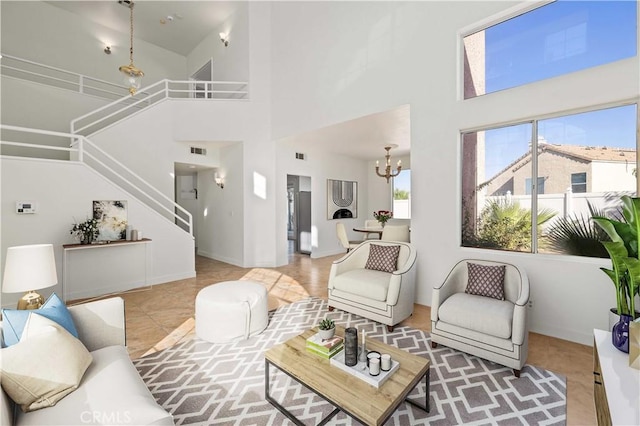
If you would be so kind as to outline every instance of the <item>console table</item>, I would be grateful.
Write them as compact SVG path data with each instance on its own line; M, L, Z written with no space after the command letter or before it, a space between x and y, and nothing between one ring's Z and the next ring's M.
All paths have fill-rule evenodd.
M63 245L63 281L62 285L63 297L65 301L97 296L131 289L148 285L148 279L151 269L151 239L146 239L131 241L115 241L107 243L93 244L71 244Z
M598 425L640 425L640 370L629 367L629 356L615 348L611 342L611 333L595 329L594 334L594 396Z

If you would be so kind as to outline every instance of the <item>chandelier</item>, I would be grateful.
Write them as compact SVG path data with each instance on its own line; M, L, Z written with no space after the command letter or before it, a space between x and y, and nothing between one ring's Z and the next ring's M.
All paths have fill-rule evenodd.
M396 171L392 172L391 169L391 157L389 152L392 147L387 145L384 149L386 150L386 156L385 154L386 164L384 174L380 173L379 168L379 163L377 160L375 170L377 175L386 179L387 183L389 183L389 179L392 177L398 176L402 169L401 160L398 160L397 165Z
M134 31L133 16L134 2L130 1L128 5L130 9L130 64L121 66L119 67L119 71L123 74L125 83L129 89L130 94L133 96L141 86L141 80L144 75L143 71L135 67L133 60L133 37ZM127 6L126 2L123 3Z

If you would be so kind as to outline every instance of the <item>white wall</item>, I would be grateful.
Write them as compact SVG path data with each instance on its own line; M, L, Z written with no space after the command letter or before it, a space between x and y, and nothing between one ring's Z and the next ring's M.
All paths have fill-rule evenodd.
M375 171L376 160L368 162L367 167L368 172L367 187L368 201L365 219L374 219L373 212L380 210L392 210L393 186L391 179L388 184L386 179L378 176ZM410 156L399 156L397 157L392 155L392 163L395 164L398 160L402 160L403 169L411 169ZM384 164L384 150L379 158L380 164Z
M104 142L117 143L125 156L128 151L136 170L145 169L151 159L160 166L147 174L170 194L174 182L164 175L170 157L180 156L176 141L201 140L242 141L242 163L238 164L235 151L228 156L239 176L228 175L224 195L228 198L227 184L236 188L227 213L238 206L243 216L219 215L219 220L241 233L242 243L232 245L230 258L240 258L245 266L270 266L286 262L286 174L312 176L313 222L317 230L315 256L333 253L333 244L338 249L333 222L326 219L326 178L335 178L370 183L366 196L359 199L359 220L364 220L362 202L366 203L367 217L370 210L382 208L382 200L369 195L375 185L387 184L380 178L372 180L372 164L312 153L306 165L295 163L291 154L295 149L278 146L273 141L357 117L411 104L412 240L418 251L417 302L430 305L432 286L441 282L457 260L469 257L517 262L529 272L534 307L530 310L531 330L590 344L592 328L607 328L607 310L614 304L614 295L607 277L599 269L606 261L561 256L535 255L460 248L460 209L459 130L526 118L545 113L576 110L585 106L638 97L638 68L636 58L465 101L458 101L459 60L458 31L516 3L508 2L248 2L250 103L218 103L168 102L125 131L119 130ZM216 167L227 167L222 157ZM146 71L143 61L135 63Z
M249 40L248 3L242 3L238 2L235 12L227 18L221 26L213 29L211 33L187 55L187 70L189 77L211 59L213 59L213 79L217 81L223 80L230 81L249 81ZM229 45L225 47L219 36L220 31L229 34Z
M362 239L362 235L352 231L353 227L363 224L366 218L367 194L367 162L365 161L344 156L338 156L319 150L305 150L305 160L299 160L295 158L296 149L287 143L279 142L277 148L277 185L279 189L276 195L276 208L277 212L276 229L277 256L276 263L280 265L288 263L287 246L287 194L286 189L287 175L309 176L311 181L312 217L311 258L315 258L342 253L345 251L338 241L335 228L336 220L327 219L327 179L354 181L358 183L358 214L356 218L350 219L339 219L345 225L350 240Z
M514 4L507 2L352 2L333 2L299 3L288 2L273 4L272 35L274 41L272 60L273 91L279 95L273 99L273 133L275 137L288 136L403 104L411 104L412 240L418 251L417 302L430 305L432 287L441 282L458 259L469 257L515 261L529 272L534 306L531 310L531 330L589 344L593 328L607 328L607 311L615 301L609 279L597 268L608 262L563 256L547 256L460 248L459 131L470 127L519 119L549 112L573 109L638 96L637 58L465 101L457 101L459 69L458 31ZM431 201L435 199L440 200L436 207Z
M198 173L198 185L200 196L200 210L194 218L198 225L198 254L204 256L239 266L244 266L244 234L243 223L244 211L243 196L244 180L242 162L243 164L243 143L237 143L222 148L220 154L221 166L215 170ZM214 175L217 171L224 179L224 188L219 188L214 181Z
M63 161L11 158L3 157L1 161L1 184L2 196L0 210L2 216L1 229L1 259L3 267L7 248L11 246L44 243L50 243L54 245L59 285L43 290L42 294L56 293L62 296L62 245L76 243L69 232L73 223L92 216L92 200L128 200L128 222L133 228L142 230L145 237L151 238L152 261L149 282L153 284L183 279L195 276L193 238L183 231L84 165ZM15 213L15 202L20 200L36 201L38 208L37 215L19 215ZM0 302L2 306L13 307L21 294L2 294Z
M118 70L119 66L129 64L129 56L130 34L118 32L90 21L82 20L75 14L41 1L4 1L0 3L1 17L2 53L14 56L116 83L122 83L122 79ZM134 61L136 66L145 72L143 87L163 79L186 80L186 58L182 56L139 39L134 39ZM103 50L107 41L112 45L112 53L108 56ZM123 7L121 11L127 18L128 11Z
M3 76L0 80L1 88L0 107L2 123L17 126L50 130L68 133L70 129L70 122L77 117L107 104L109 101L100 98L84 95L66 90ZM69 155L64 153L66 159Z

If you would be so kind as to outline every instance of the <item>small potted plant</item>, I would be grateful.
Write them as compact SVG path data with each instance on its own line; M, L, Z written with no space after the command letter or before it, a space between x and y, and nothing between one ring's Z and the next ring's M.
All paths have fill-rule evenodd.
M71 230L70 229L70 234L77 238L81 244L91 244L95 240L96 240L99 234L98 223L99 222L95 219L92 218L80 223L74 223Z
M331 339L335 333L335 324L333 320L328 318L324 318L318 325L319 330L319 334L322 339L325 340Z
M387 221L393 217L393 212L384 210L379 210L378 212L374 211L373 214L374 218L380 223L382 227L384 227Z

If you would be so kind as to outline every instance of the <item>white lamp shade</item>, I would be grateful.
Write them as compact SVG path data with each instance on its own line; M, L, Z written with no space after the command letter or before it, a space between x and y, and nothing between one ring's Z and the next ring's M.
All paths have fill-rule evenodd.
M26 292L53 286L58 283L57 276L54 252L52 244L40 244L38 245L32 245L9 247L7 251L3 281L3 292L10 293Z

